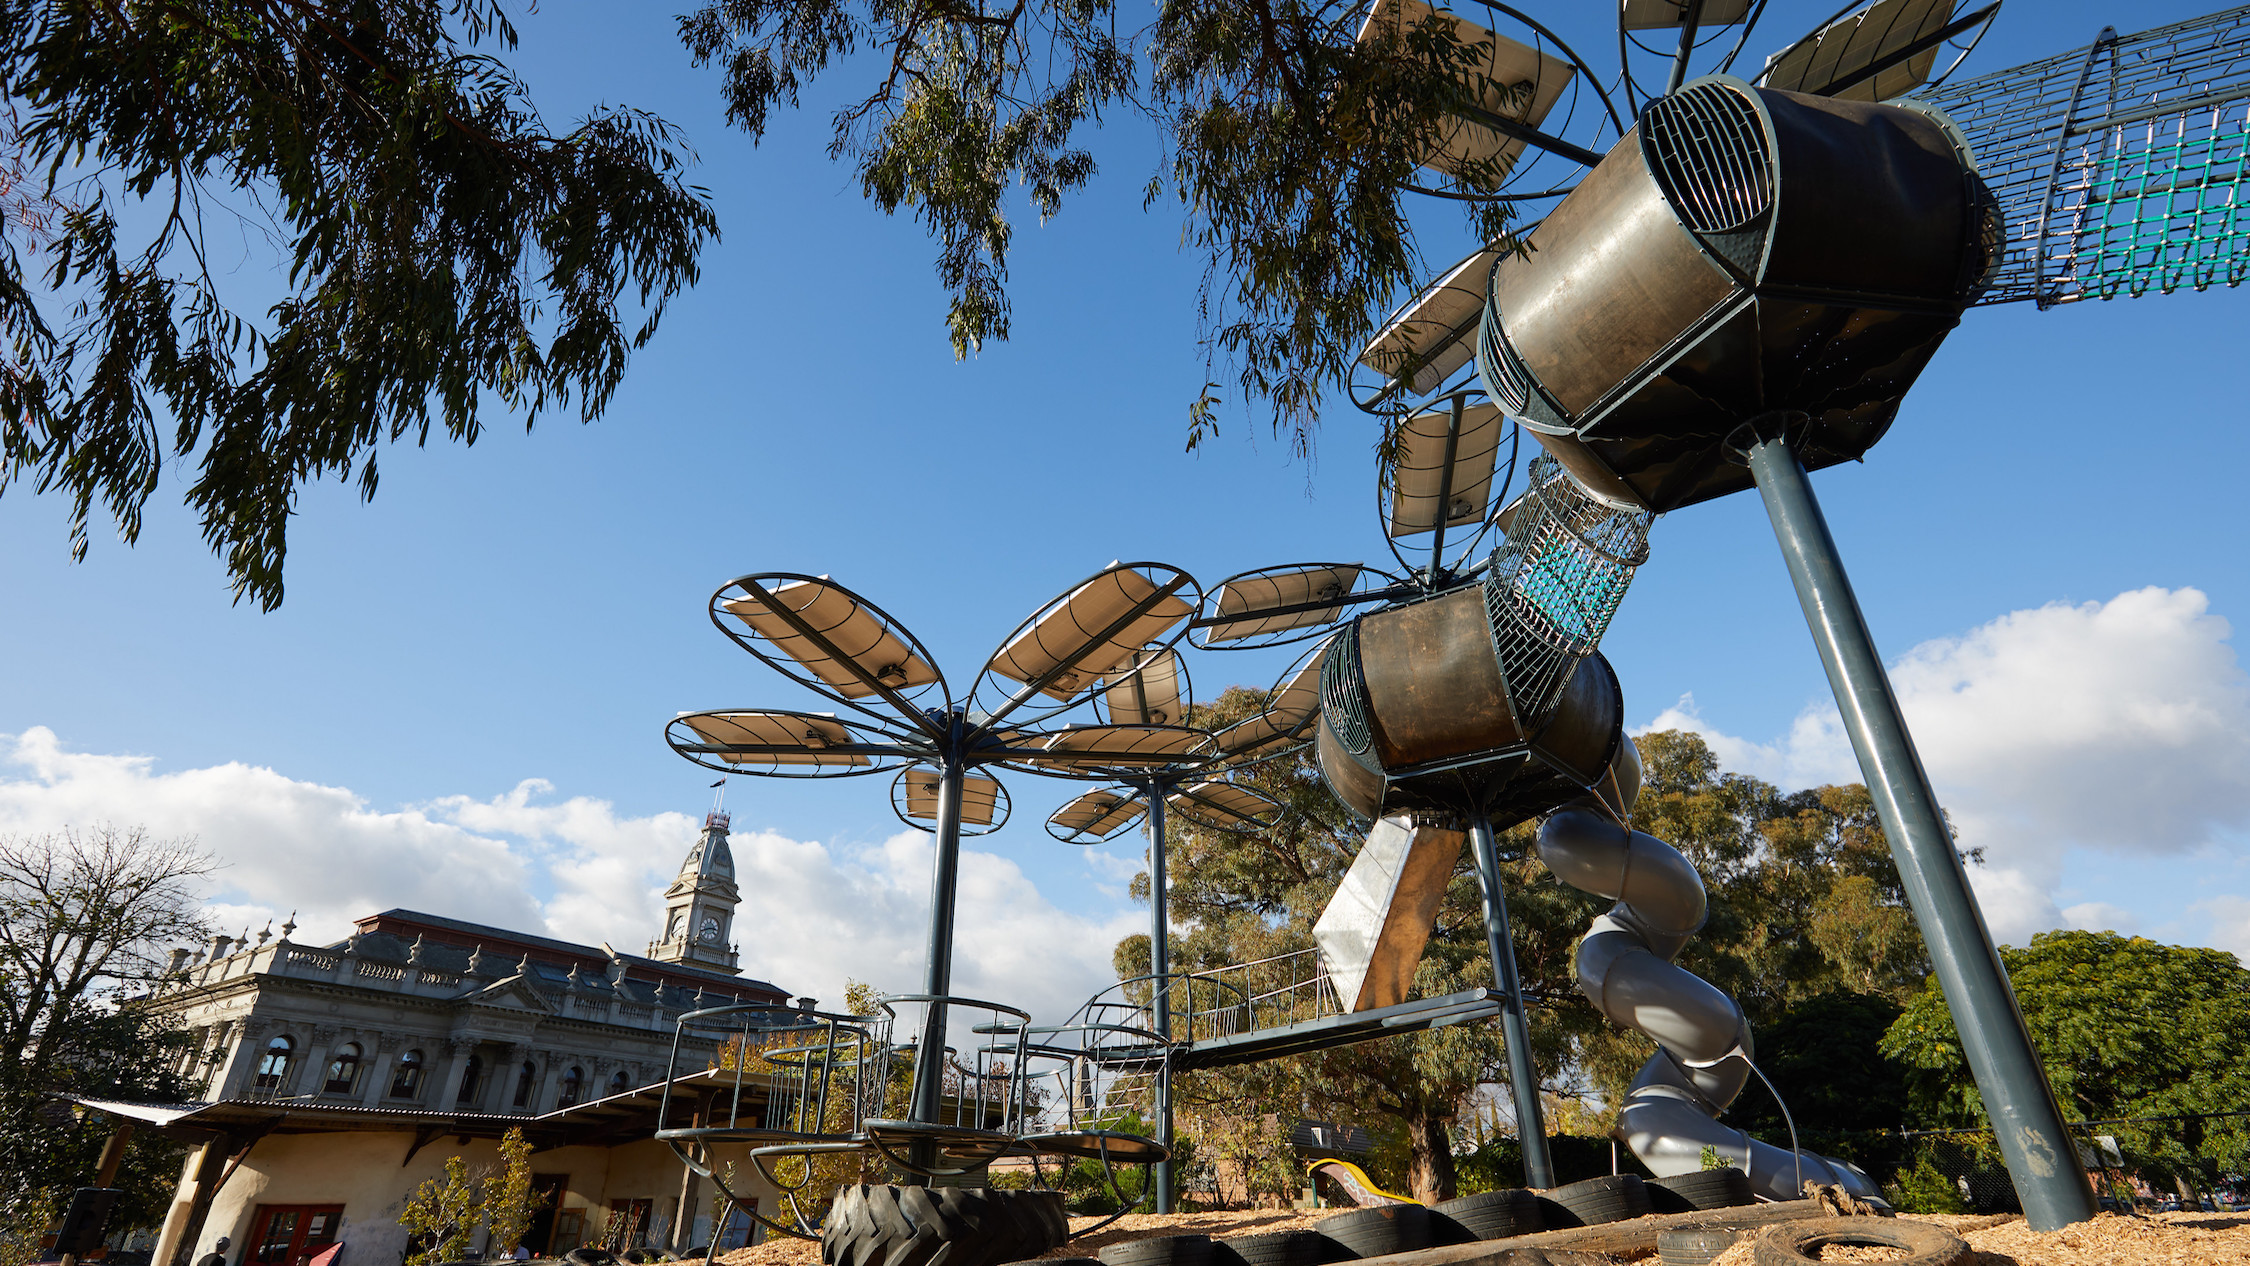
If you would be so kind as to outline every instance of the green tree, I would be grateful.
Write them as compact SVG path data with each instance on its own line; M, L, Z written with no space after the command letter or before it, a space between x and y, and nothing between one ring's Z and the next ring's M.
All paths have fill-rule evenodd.
M1883 1069L1872 1050L1893 1010L1926 971L1921 947L1864 788L1823 787L1786 795L1756 779L1725 772L1705 742L1690 732L1660 732L1637 737L1647 775L1633 825L1672 842L1698 867L1710 895L1710 921L1682 955L1682 964L1742 1001L1764 1053L1802 1088L1789 1092L1800 1129L1829 1132L1898 1123L1897 1069ZM1363 833L1327 793L1307 760L1270 762L1247 776L1286 807L1275 826L1247 837L1182 828L1169 835L1175 969L1206 970L1309 948L1310 929L1354 856ZM1378 1175L1423 1198L1449 1195L1457 1185L1451 1139L1480 1087L1506 1080L1505 1050L1496 1024L1456 1026L1189 1078L1181 1097L1192 1104L1324 1117L1403 1139L1400 1172ZM1555 882L1535 857L1533 823L1505 831L1499 843L1515 952L1530 1011L1534 1062L1546 1092L1580 1104L1587 1127L1606 1133L1627 1085L1655 1049L1645 1038L1610 1025L1578 993L1575 944L1605 902ZM1422 997L1490 985L1479 888L1465 861L1449 886L1415 982ZM1833 1056L1846 1026L1870 1070L1866 1090L1890 1077L1883 1106L1829 1095L1819 1087L1818 1061ZM1203 723L1222 724L1258 705L1257 692L1232 690L1212 705ZM1145 936L1120 944L1116 963L1121 979L1148 970ZM1132 890L1146 897L1145 874Z
M398 1221L424 1247L407 1255L407 1266L433 1266L437 1263L464 1260L479 1222L482 1201L479 1182L472 1176L466 1159L457 1155L445 1160L442 1178L435 1177L425 1180L406 1201Z
M531 1148L520 1128L510 1128L499 1142L500 1165L497 1171L486 1176L482 1183L482 1211L494 1245L501 1255L510 1254L519 1246L543 1197L532 1190Z
M19 108L0 205L13 195L0 266L0 489L18 478L71 499L74 547L82 555L97 503L131 542L167 458L195 464L185 495L239 595L270 609L282 601L286 527L300 489L314 479L355 477L364 497L377 489L376 451L387 441L477 440L492 409L529 424L551 408L598 416L671 296L696 278L696 256L717 227L703 194L683 182L690 151L670 124L629 107L603 108L558 131L541 119L524 87L489 50L508 51L516 39L502 0L189 0L179 3L0 0L0 95ZM274 293L225 293L209 230L244 219L275 256ZM45 174L37 194L15 177Z
M2038 934L2027 947L2002 947L2000 952L2033 1042L2066 1115L2097 1120L2238 1111L2250 1098L2250 974L2233 955L2212 949L2172 946L2112 932L2058 931ZM1909 1097L1918 1119L1938 1128L1982 1128L1986 1123L1981 1099L1967 1071L1951 1014L1933 978L1912 999L1883 1039L1884 1052L1909 1067ZM2238 1116L2203 1121L2162 1121L2105 1127L2129 1153L2203 1173L2250 1169L2250 1124Z
M179 1034L132 1000L160 980L167 948L205 936L194 884L211 870L211 861L187 842L153 840L142 831L106 828L0 837L0 1219L11 1225L42 1223L71 1188L91 1180L100 1150L116 1123L103 1116L66 1111L61 1096L179 1101L188 1089L173 1070L181 1051ZM176 1178L177 1148L145 1132L131 1142L117 1182L127 1194L114 1217L120 1225L158 1222L169 1206L169 1179Z
M1430 270L1417 245L1408 199L1426 192L1463 213L1477 244L1504 233L1511 203L1491 198L1505 172L1496 160L1470 161L1448 176L1417 168L1490 90L1512 99L1533 86L1493 83L1476 72L1490 56L1448 17L1380 28L1356 42L1365 6L1292 0L1165 0L1144 29L1110 0L977 0L708 0L679 23L694 59L720 69L729 119L756 138L824 72L860 75L831 119L830 154L853 165L865 195L886 211L912 210L938 240L938 274L953 296L946 327L959 356L1009 332L1006 274L1012 186L1022 186L1027 209L1044 221L1096 174L1096 158L1079 137L1113 111L1153 120L1167 153L1144 190L1150 204L1171 193L1209 265L1200 313L1211 356L1231 363L1245 403L1265 402L1276 426L1307 446L1320 408L1397 292ZM1208 387L1191 408L1191 444L1212 421L1215 399Z

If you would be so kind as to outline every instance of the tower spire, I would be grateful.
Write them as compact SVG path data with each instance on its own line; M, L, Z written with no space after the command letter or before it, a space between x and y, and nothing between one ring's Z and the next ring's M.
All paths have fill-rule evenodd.
M667 890L663 936L649 945L649 957L662 961L682 963L738 974L740 956L731 948L734 914L740 898L729 843L730 816L722 809L725 778L714 784L715 806L706 816L698 839L687 855L675 880Z

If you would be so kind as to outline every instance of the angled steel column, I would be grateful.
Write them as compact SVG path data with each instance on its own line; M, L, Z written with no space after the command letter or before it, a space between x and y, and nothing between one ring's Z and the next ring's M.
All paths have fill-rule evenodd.
M2032 1229L2043 1232L2093 1217L2093 1196L1973 893L1808 479L1784 437L1769 428L1747 455L1865 779L1954 1019L1966 1058Z
M1168 893L1166 871L1166 796L1171 788L1169 780L1152 780L1144 786L1148 799L1152 840L1150 893L1152 909L1151 958L1154 1031L1169 1039L1170 1021L1168 966ZM1173 1124L1170 1058L1160 1061L1155 1089L1157 1141L1168 1149L1172 1146ZM1168 1158L1155 1166L1153 1180L1156 1184L1155 1213L1173 1213L1172 1182L1173 1166Z
M926 995L941 996L949 993L959 858L962 797L965 768L958 746L960 719L957 715L951 722L952 741L941 765L931 919L927 952ZM941 1119L947 1005L929 1001L915 1057L914 1091L910 1120L933 1125ZM933 1168L937 1159L937 1145L929 1140L912 1143L909 1156L920 1168ZM908 1185L929 1185L926 1176L907 1175Z
M1538 1080L1530 1049L1527 1019L1512 944L1498 862L1496 841L1489 817L1481 807L1472 815L1469 830L1483 902L1485 928L1496 984L1506 997L1501 1016L1527 1186L1540 1189L1556 1186L1538 1093Z

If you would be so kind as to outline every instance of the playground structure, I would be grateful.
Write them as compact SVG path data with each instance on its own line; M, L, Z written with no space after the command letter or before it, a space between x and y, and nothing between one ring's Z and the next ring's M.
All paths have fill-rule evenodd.
M2250 99L2250 7L1946 87L1998 7L1883 0L1823 24L1744 78L1728 73L1766 7L1709 0L1626 0L1620 18L1623 112L1585 61L1525 13L1477 0L1537 34L1536 49L1408 0L1377 0L1361 33L1435 19L1494 50L1464 124L1424 165L1442 173L1499 156L1509 198L1555 198L1526 254L1487 242L1420 290L1369 341L1354 399L1390 429L1382 506L1397 572L1344 562L1259 568L1202 593L1184 572L1151 564L1113 565L1027 619L956 699L918 641L866 600L821 576L745 576L713 596L711 618L746 651L854 714L734 710L682 714L667 736L677 752L712 769L794 777L890 772L898 815L938 836L926 982L864 1017L725 1007L683 1018L681 1051L720 1050L721 1070L660 1132L693 1164L709 1143L743 1141L777 1184L827 1155L879 1156L918 1183L963 1174L1005 1154L1077 1158L1165 1165L1172 1076L1468 1020L1501 1021L1529 1185L1553 1185L1501 887L1496 831L1538 817L1537 852L1559 880L1617 901L1579 944L1580 987L1603 1014L1659 1043L1623 1105L1625 1139L1658 1175L1684 1173L1716 1149L1773 1197L1813 1180L1877 1194L1851 1167L1746 1137L1715 1121L1756 1069L1740 1006L1671 963L1703 919L1702 883L1673 848L1629 826L1639 773L1616 678L1597 650L1661 513L1755 488L1766 506L1945 993L2029 1220L2041 1230L2090 1217L2094 1207L1805 472L1868 453L1962 312L1982 302L2071 300L2242 280L2250 227L2236 212ZM1151 840L1151 973L1107 990L1059 1026L949 992L959 838L1006 822L1001 770L1105 782L1048 819L1058 839L1094 843L1145 824ZM1337 799L1371 822L1370 837L1305 953L1209 973L1170 970L1164 849L1169 818L1216 830L1256 829L1275 807L1231 774L1308 749ZM1466 843L1480 883L1494 987L1428 999L1407 990L1433 906ZM1180 724L1192 705L1179 640L1214 649L1315 642L1255 715L1215 734ZM1637 32L1677 29L1664 89L1638 101ZM1600 98L1584 144L1540 128L1576 91ZM1714 72L1691 78L1700 31L1743 27ZM1509 191L1551 158L1584 167L1584 176L1534 193ZM1509 500L1525 430L1542 450ZM1103 718L1095 725L1049 725L1081 705ZM1396 542L1426 533L1428 558L1410 561Z

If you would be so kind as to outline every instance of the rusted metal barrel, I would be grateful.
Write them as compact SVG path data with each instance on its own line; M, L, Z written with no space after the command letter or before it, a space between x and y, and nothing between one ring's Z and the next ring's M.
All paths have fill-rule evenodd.
M1809 469L1859 457L1885 434L1904 395L1979 289L2000 248L1998 215L1957 129L1930 106L1842 101L1753 87L1735 77L1709 76L1659 100L1533 234L1528 255L1502 254L1490 275L1477 359L1485 388L1596 496L1659 513L1750 487L1749 472L1728 457L1727 438L1752 417L1775 411L1803 412L1811 419L1795 449Z
M1322 774L1338 798L1364 818L1420 808L1465 813L1482 804L1499 829L1563 803L1602 781L1622 737L1622 700L1615 673L1597 652L1580 658L1558 700L1543 717L1519 715L1503 674L1486 585L1472 584L1416 603L1367 613L1346 628L1331 647L1323 669L1323 703L1315 750Z

